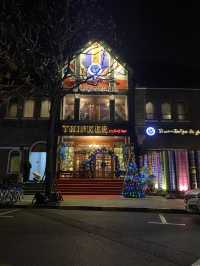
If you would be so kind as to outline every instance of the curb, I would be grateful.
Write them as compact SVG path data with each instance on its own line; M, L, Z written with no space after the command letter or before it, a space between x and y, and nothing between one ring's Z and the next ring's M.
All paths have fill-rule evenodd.
M53 209L72 210L78 210L97 211L106 211L133 212L146 212L165 213L185 214L191 214L184 209L178 209L160 208L156 208L132 207L119 207L99 206L73 206L51 205L45 205L38 207L34 207L31 205L23 204L25 205L15 205L12 207L16 208L20 208L39 209L37 208L44 209Z

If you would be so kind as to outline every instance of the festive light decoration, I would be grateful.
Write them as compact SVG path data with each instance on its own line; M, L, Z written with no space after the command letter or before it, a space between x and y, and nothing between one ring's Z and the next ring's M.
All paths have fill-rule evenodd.
M175 158L174 151L167 151L168 155L169 171L169 187L170 191L175 191L176 189L176 181L175 166Z
M153 175L155 178L154 184L154 188L160 190L166 190L175 191L176 189L179 191L185 191L190 188L189 181L189 169L188 154L187 150L164 150L160 151L154 151L150 152L144 155L144 165L148 167L148 173ZM176 183L178 184L176 188ZM194 157L193 162L194 164ZM200 162L200 157L199 160ZM176 181L177 178L177 182Z
M144 178L139 172L136 163L131 159L130 159L127 166L127 172L125 176L123 190L122 194L124 197L135 198L143 198L145 195L144 189L145 181L144 183Z
M189 188L189 171L188 160L187 151L185 150L175 150L176 166L177 171L178 187L179 191L187 191Z

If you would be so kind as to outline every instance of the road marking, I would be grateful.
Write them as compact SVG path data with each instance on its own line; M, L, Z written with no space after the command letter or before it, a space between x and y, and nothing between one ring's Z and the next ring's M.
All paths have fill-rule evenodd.
M159 214L159 219L160 217L161 222L157 222L151 221L147 223L154 224L169 225L182 226L186 226L186 224L181 224L173 223L169 223L167 222L165 217L163 216L165 215Z
M19 209L14 209L16 210L12 210L4 212L0 212L0 217L4 217L5 215L19 211Z
M163 224L167 224L167 222L165 218L162 214L159 214L160 219Z
M200 259L199 259L190 266L200 266Z

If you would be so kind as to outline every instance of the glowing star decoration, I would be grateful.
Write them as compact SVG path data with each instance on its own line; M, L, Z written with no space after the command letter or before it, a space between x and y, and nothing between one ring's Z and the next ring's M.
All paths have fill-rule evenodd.
M155 128L151 127L147 127L146 132L146 133L148 136L152 136L155 135L156 131L155 132Z

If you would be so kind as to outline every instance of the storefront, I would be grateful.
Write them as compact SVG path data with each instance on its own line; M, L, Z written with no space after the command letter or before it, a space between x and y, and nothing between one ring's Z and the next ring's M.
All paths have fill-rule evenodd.
M63 99L62 108L62 118L60 122L58 133L58 155L57 170L59 177L72 178L80 178L111 179L120 178L120 173L125 172L126 156L126 145L132 141L130 139L131 135L130 128L131 112L129 112L129 97L128 74L126 66L112 53L111 49L103 43L92 42L94 43L88 43L70 64L70 74L65 76L63 80L63 88L66 93ZM81 79L87 80L76 86L77 76ZM72 85L76 88L68 93ZM63 75L65 75L65 66L63 69Z
M69 177L88 178L110 178L114 179L120 177L121 172L125 171L127 145L130 141L130 137L128 135L128 129L127 125L116 128L112 126L104 125L74 125L62 125L62 129L63 135L59 137L58 160L58 169L61 176Z
M200 186L200 148L198 142L199 142L200 132L198 129L188 128L175 128L169 127L161 128L147 127L145 130L146 137L143 146L143 156L141 156L141 163L148 171L148 172L153 178L156 189L166 191L166 190L173 191L187 191L188 189L199 188Z

